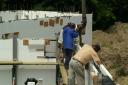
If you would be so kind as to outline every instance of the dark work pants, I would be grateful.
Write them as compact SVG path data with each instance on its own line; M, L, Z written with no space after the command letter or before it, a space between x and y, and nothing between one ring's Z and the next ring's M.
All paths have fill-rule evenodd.
M67 69L68 71L69 67L69 63L71 59L73 52L73 50L71 49L64 49L64 56L65 60L64 65L66 70Z

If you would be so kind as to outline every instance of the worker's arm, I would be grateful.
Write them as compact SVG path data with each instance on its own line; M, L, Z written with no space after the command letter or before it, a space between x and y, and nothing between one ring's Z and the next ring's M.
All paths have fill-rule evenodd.
M78 32L74 30L73 29L72 33L71 33L74 38L78 37L79 33L80 32Z
M99 66L101 63L101 61L97 54L98 53L93 53L95 54L92 54L93 59Z
M76 24L75 28L76 29L72 31L73 38L74 36L75 38L78 37L79 33L79 29Z
M58 39L58 44L57 44L59 48L62 48L63 46L63 29L61 29Z

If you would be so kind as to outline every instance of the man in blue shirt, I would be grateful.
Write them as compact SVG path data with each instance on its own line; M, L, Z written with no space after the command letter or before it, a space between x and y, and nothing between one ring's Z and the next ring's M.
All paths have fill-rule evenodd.
M75 30L75 24L73 23L68 23L68 25L63 28L63 42L64 54L65 60L64 65L66 70L70 69L69 68L69 63L71 59L73 51L75 47L74 43L74 39L80 34Z

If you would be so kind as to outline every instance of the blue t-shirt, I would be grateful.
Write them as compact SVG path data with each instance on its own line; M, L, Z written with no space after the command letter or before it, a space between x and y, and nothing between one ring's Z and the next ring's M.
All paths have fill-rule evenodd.
M63 30L63 41L64 49L74 49L74 38L75 38L80 34L78 32L73 29L69 27L65 27Z

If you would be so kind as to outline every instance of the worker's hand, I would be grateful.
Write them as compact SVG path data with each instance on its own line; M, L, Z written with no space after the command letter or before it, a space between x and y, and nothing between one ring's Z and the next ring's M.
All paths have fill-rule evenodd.
M60 60L62 64L64 61L64 57L63 53L60 53L59 60L59 62Z
M64 46L60 43L56 44L58 45L58 48L62 48Z
M101 63L100 59L99 61L96 61L96 62L99 66Z
M75 28L76 31L78 28L76 23Z
M82 24L78 24L76 30L78 31L82 29Z
M80 25L76 25L76 26L75 30L78 31L81 29Z

